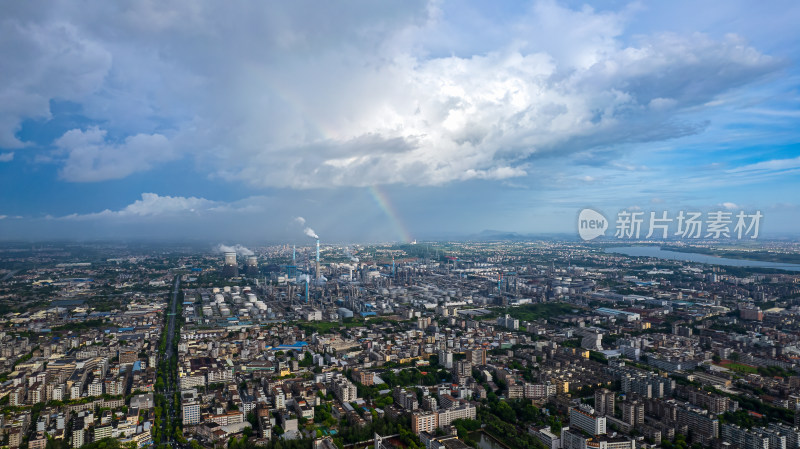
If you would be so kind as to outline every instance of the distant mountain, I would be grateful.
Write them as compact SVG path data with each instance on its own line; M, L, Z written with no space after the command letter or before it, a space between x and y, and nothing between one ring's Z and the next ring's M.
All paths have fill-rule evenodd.
M573 240L576 236L569 234L523 234L516 232L496 230L484 230L476 234L472 234L461 237L459 240L476 241L520 241L543 240Z

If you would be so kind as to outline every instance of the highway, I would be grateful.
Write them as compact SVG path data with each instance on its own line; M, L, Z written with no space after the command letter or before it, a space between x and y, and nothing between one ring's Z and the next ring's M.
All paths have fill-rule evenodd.
M164 359L168 364L177 363L177 354L174 354L175 323L176 319L178 296L180 289L180 275L176 275L172 295L170 299L167 328L166 350L164 355ZM173 396L177 390L176 379L168 372L164 379L166 384L164 394L166 401L166 406L165 415L168 416L171 422L175 422L181 419L180 414L180 410L175 410ZM171 431L169 434L165 435L162 441L173 447L182 447L174 438L174 436ZM174 362L171 360L175 358Z
M170 307L167 338L167 344L165 357L168 361L172 355L176 314L180 280L180 276L176 275L172 296L170 303Z

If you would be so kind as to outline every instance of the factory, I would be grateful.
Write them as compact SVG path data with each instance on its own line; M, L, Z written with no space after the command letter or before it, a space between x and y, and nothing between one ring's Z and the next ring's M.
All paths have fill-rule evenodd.
M224 263L222 273L223 276L229 278L238 276L237 256L236 252L224 252Z
M640 313L629 312L621 310L608 308L597 308L595 311L599 314L606 316L615 318L623 320L628 322L637 321L641 319Z

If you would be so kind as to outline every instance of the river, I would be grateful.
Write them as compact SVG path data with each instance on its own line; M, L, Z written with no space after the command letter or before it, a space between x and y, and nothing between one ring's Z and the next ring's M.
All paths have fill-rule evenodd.
M800 265L796 264L726 258L711 255L695 253L688 253L665 250L659 247L651 246L629 246L625 247L615 247L607 248L604 252L622 254L633 257L649 257L672 260L726 266L765 268L770 268L800 272Z

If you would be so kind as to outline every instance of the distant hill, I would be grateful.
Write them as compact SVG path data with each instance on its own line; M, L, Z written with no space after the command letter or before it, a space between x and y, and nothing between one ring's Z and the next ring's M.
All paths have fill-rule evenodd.
M459 240L475 241L520 241L543 240L574 240L575 236L571 234L523 234L516 232L496 230L484 230L476 234L472 234L461 237Z

